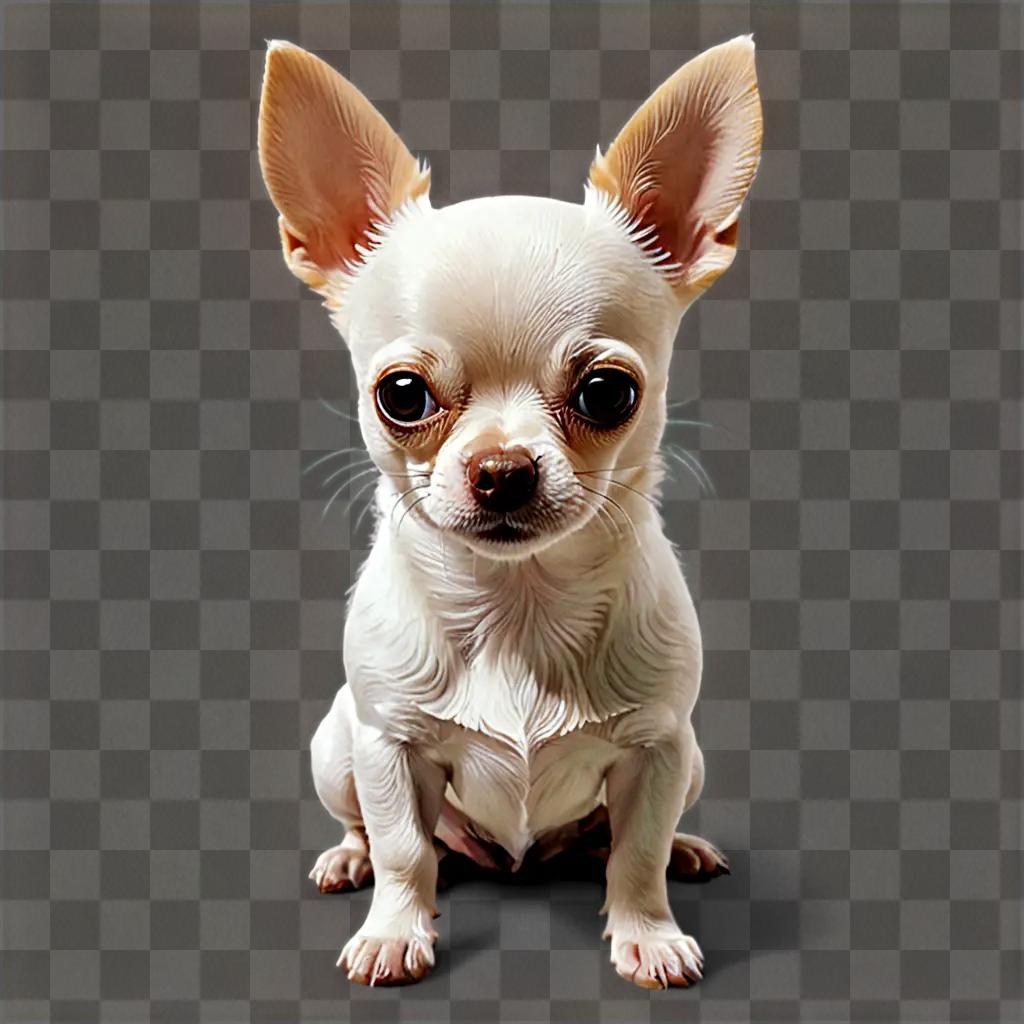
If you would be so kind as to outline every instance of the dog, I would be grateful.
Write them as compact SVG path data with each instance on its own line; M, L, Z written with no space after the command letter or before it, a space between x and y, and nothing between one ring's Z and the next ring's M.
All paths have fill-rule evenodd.
M669 362L680 317L735 258L739 212L761 161L762 123L752 36L741 36L702 52L671 75L633 115L603 155L598 145L581 205L533 196L486 196L434 209L429 198L430 173L359 90L323 60L289 42L268 41L258 123L259 160L289 270L318 294L349 350L359 390L358 421L377 479L373 544L348 599L343 655L346 681L310 742L315 793L345 830L341 843L323 852L310 875L323 892L374 884L371 908L337 961L354 983L394 984L418 980L433 966L439 861L466 856L488 870L512 871L583 844L606 859L605 933L616 972L644 988L682 987L702 978L703 954L673 919L666 877L714 876L727 862L710 842L674 830L703 787L704 763L691 720L700 685L703 651L694 604L657 510Z

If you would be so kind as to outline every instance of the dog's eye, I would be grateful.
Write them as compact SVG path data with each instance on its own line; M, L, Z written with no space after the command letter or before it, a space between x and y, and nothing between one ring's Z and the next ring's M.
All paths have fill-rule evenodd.
M423 377L410 371L400 370L386 375L378 384L376 390L376 399L379 409L386 418L399 424L411 424L427 419L439 410L440 406Z
M605 367L593 371L583 378L573 395L572 405L579 414L596 425L607 428L618 426L630 416L637 402L638 390L635 380L625 371L609 367Z

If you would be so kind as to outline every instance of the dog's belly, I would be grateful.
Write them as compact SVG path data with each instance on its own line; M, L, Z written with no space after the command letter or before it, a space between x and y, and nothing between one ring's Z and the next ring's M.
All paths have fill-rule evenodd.
M451 773L448 799L471 819L478 830L500 844L517 864L540 833L586 816L600 801L604 775L618 749L587 727L529 749L519 748L480 732L461 728L445 745L445 758Z

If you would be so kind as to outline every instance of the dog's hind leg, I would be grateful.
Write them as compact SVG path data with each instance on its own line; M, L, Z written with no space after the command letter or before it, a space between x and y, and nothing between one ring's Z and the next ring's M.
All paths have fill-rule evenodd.
M710 842L698 836L678 832L674 834L667 872L669 878L680 881L705 881L722 874L730 874L728 860L722 852ZM705 772L702 752L695 741L690 784L685 797L684 812L694 805L702 790Z
M610 851L610 829L607 805L602 803L584 818L552 830L538 838L539 855L542 862L566 852L578 853L606 862ZM710 842L698 836L676 832L673 837L667 872L668 878L678 881L702 882L730 872L727 857ZM684 803L684 812L694 805L700 794L704 781L704 759L699 747L695 744L690 780Z
M352 694L345 685L339 692L331 708L318 727L311 741L311 764L315 791L328 812L345 826L346 832L340 844L326 850L321 854L309 875L322 892L335 892L362 887L372 881L373 874L369 854L369 845L355 786L352 764L351 716L353 712Z

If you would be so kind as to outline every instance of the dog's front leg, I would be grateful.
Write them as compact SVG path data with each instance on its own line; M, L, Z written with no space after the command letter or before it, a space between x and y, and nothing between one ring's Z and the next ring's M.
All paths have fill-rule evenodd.
M436 913L437 858L432 840L446 781L443 769L419 755L413 747L365 727L358 731L353 761L356 786L369 841L375 884L370 911L361 927L344 946L337 964L347 969L350 980L366 984L394 984L420 979L434 963L433 945L436 935L431 922Z
M628 748L617 759L607 774L606 783L612 841L607 870L607 896L603 910L609 915L603 937L611 939L611 959L619 974L644 988L663 988L669 985L687 985L702 978L703 957L697 942L679 929L668 902L666 875L676 825L682 811L691 776L692 741L684 737Z

